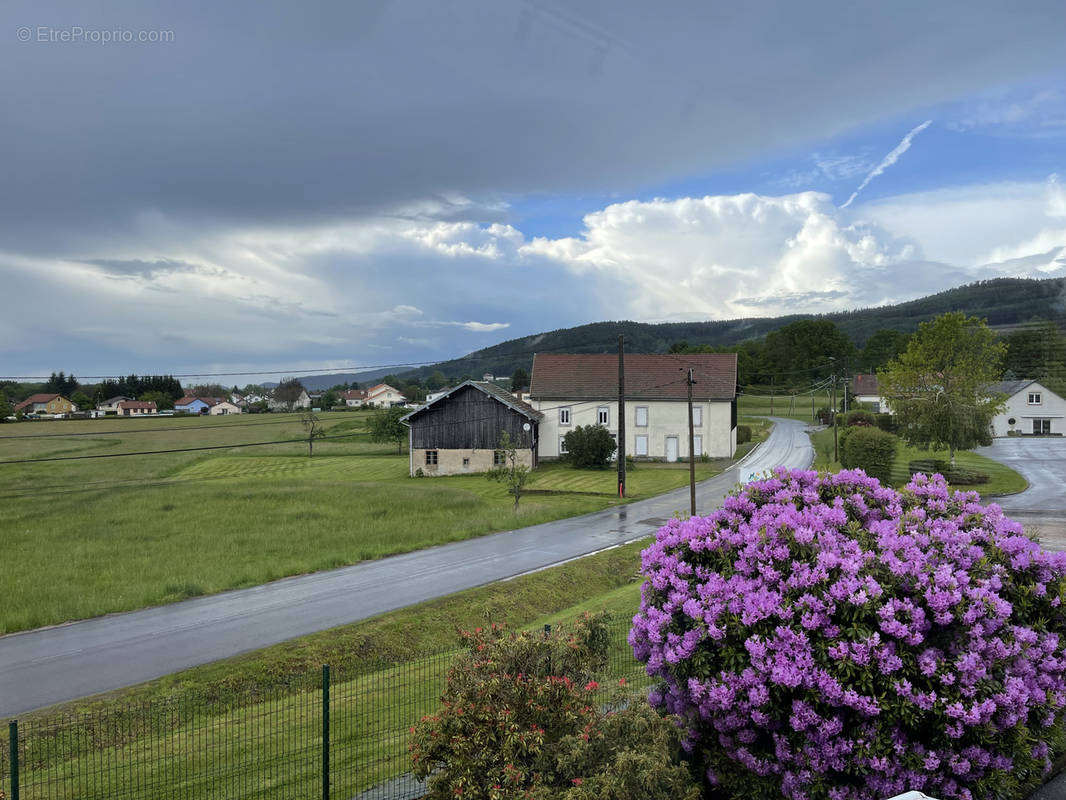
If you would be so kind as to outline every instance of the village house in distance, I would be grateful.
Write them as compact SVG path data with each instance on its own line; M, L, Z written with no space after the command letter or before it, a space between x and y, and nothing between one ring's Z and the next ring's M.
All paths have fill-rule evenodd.
M694 453L697 457L732 458L736 449L737 404L736 400L737 354L727 353L674 355L632 354L624 355L626 432L625 453L635 458L673 462L688 458L687 378L690 367L694 375L693 400ZM556 459L565 454L564 435L578 425L603 425L617 438L618 424L618 356L613 354L536 354L534 358L529 393L530 405L545 416L540 428L539 458Z

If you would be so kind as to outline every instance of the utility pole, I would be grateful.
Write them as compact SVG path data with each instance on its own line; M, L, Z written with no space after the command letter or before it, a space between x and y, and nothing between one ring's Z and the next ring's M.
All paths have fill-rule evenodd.
M693 369L689 367L687 378L688 412L689 441L690 491L690 514L693 518L696 514L695 469L694 436L692 388L694 382Z
M617 437L618 489L619 497L624 498L626 494L626 445L624 371L624 335L618 334L618 410Z
M774 413L774 378L772 375L771 380L771 384L770 407L770 414L773 415Z
M834 461L839 461L838 434L836 420L836 386L837 378L834 362L833 367L834 371L831 377L831 388L830 413L829 417L833 429L834 451ZM830 361L835 361L831 356Z

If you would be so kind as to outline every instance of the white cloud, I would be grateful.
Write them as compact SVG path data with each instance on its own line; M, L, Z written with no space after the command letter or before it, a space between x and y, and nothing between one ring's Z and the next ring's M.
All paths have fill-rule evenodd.
M950 129L961 132L978 130L985 131L1026 128L1032 133L1046 132L1064 125L1066 114L1061 91L1053 89L1040 89L1026 97L1009 99L1002 96L987 99L965 109L960 117L947 123Z
M870 172L859 186L841 207L846 208L850 206L856 198L869 184L875 178L883 174L886 169L894 165L905 152L910 149L913 138L932 124L932 120L928 120L915 127L907 133L898 145L884 157L880 163Z

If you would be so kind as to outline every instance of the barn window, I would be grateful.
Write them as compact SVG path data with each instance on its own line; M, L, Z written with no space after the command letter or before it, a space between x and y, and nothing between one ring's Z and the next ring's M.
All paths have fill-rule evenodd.
M438 465L438 450L434 449L435 450L425 450L425 465Z

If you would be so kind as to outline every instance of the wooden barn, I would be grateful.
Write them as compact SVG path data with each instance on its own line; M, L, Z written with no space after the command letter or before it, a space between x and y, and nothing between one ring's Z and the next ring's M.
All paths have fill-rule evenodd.
M542 414L492 382L467 381L402 418L409 428L410 475L448 475L488 471L499 462L498 446L502 433L506 431L519 450L520 462L532 468L536 468L539 425L543 418Z

